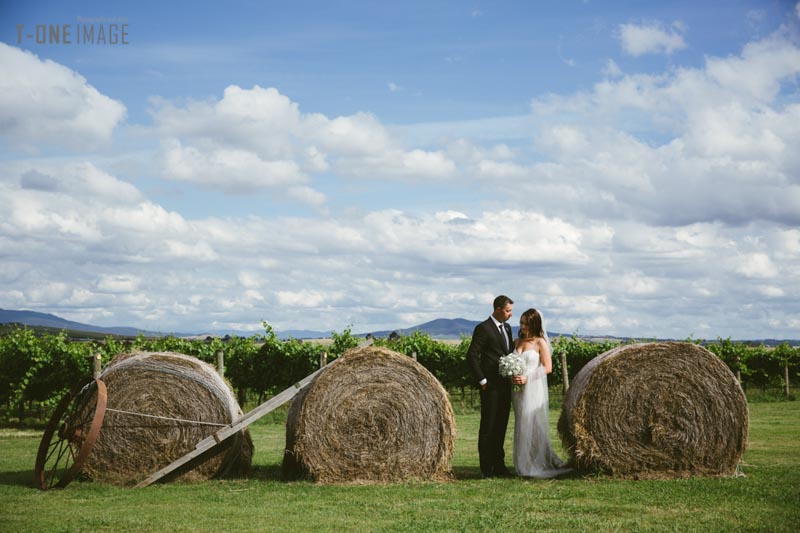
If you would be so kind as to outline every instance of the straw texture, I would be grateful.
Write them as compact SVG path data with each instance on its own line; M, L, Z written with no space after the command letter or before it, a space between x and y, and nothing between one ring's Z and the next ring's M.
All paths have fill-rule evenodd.
M84 474L94 480L120 485L132 485L193 450L199 441L240 417L242 413L230 388L212 366L193 357L171 352L137 352L116 357L100 376L106 385L108 393L107 410L99 438L84 468ZM239 435L232 437L177 472L167 479L201 480L224 475L246 474L251 464L253 445L248 431L244 430Z
M446 392L436 378L422 366L410 358L386 348L370 346L348 351L295 397L287 415L286 448L283 467L285 475L290 478L305 476L323 483L378 482L395 482L417 479L421 480L450 479L450 461L453 454L456 430L453 412Z
M639 478L677 478L693 476L721 476L734 474L747 442L749 414L744 393L732 373L718 357L702 347L687 342L656 342L621 346L597 356L578 373L565 397L558 425L559 434L573 464L583 470L604 472L618 477Z

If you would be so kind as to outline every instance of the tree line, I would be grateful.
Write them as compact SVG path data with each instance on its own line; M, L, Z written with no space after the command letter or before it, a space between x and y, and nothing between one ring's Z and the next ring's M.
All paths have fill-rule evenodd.
M44 419L63 395L74 385L88 382L92 378L93 360L98 353L104 367L118 354L133 351L172 351L192 356L216 366L219 351L224 359L224 375L235 392L240 403L260 402L297 382L318 368L323 358L329 362L364 340L348 328L341 332L333 332L329 344L292 339L280 340L269 324L264 322L265 333L249 337L212 338L199 340L171 337L154 338L141 336L127 340L110 337L82 342L72 341L65 332L38 334L31 328L15 327L0 335L0 423L19 423ZM737 376L745 389L784 389L786 398L794 398L789 389L800 381L800 348L784 343L774 348L731 341L727 339L705 342L689 339L705 346L720 358ZM465 360L471 337L464 336L456 343L439 341L422 332L417 331L407 335L372 339L375 344L414 357L433 374L453 396L471 404L475 398L473 383ZM568 376L573 377L585 364L596 356L620 344L614 341L592 342L573 336L552 339L554 370L549 379L551 386L562 384L562 353L567 364Z

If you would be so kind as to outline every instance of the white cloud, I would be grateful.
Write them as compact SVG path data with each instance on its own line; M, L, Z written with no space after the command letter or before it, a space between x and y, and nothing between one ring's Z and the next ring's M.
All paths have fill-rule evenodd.
M339 292L327 292L308 290L302 290L298 291L277 291L277 297L278 303L283 306L306 308L316 308L322 306L334 304L343 297L343 293Z
M485 311L494 293L507 292L523 307L536 306L547 311L551 331L645 335L663 331L665 310L680 308L691 311L668 318L682 338L703 319L713 331L723 333L736 318L738 293L750 295L754 305L800 300L800 275L782 266L800 261L800 233L762 223L737 228L715 223L672 228L633 223L592 221L579 224L538 213L535 209L449 210L413 214L399 210L380 210L335 217L290 217L186 218L140 197L135 203L114 195L101 201L79 193L20 188L19 181L2 182L4 197L28 199L0 206L0 246L16 260L0 271L7 280L0 295L8 305L48 309L71 318L70 309L80 307L81 320L132 324L158 330L199 330L211 324L250 324L255 329L262 318L281 328L339 329L352 322L358 331L408 325L443 316L473 318ZM91 229L81 233L58 224L71 217L73 226ZM728 308L724 322L714 310ZM51 261L39 260L44 249ZM52 167L38 171L57 174Z
M736 271L749 278L772 278L778 275L778 271L768 255L764 253L753 253L740 258L736 267Z
M562 125L557 125L542 132L538 144L552 152L562 154L584 154L589 146L589 142L585 134L579 129L573 127Z
M643 276L639 273L635 273L623 276L620 282L621 287L630 295L638 296L643 295L651 295L657 293L660 287L659 282L655 279Z
M654 23L641 25L629 24L621 24L618 29L623 51L628 54L634 56L657 53L663 53L670 54L687 46L681 34L686 30L682 23L675 22L672 30L664 29L660 24Z
M102 94L82 76L69 68L49 60L41 60L33 54L0 42L0 136L13 146L27 150L40 149L47 145L60 146L76 150L94 149L110 141L114 129L125 117L126 109L123 104Z
M425 151L416 149L409 151L394 150L385 152L376 156L353 158L340 158L338 168L347 174L355 177L379 179L383 178L406 179L435 179L439 180L453 178L456 173L456 164L442 151Z
M468 222L469 218L466 214L456 211L449 210L451 211L438 212L434 214L435 219L440 222L446 223L451 222L459 222L461 221Z
M602 70L602 74L607 77L612 78L616 78L621 77L623 73L621 69L616 62L612 59L608 59Z
M770 285L766 285L758 287L758 291L764 296L770 298L779 298L785 296L785 291L781 288L776 286Z
M483 212L480 218L472 219L457 215L451 218L436 212L432 217L416 218L394 210L369 213L363 222L370 228L369 240L378 243L376 247L382 253L389 253L415 257L423 261L466 267L480 265L489 267L493 265L580 264L587 262L587 258L582 245L583 234L580 229L558 219L551 219L531 211L504 210L497 212Z
M591 91L567 96L549 96L533 100L533 111L539 122L535 146L544 156L532 163L482 161L475 169L477 175L493 175L518 181L521 187L544 194L561 209L568 207L589 216L631 217L655 223L680 225L717 220L739 224L757 217L792 225L800 224L800 155L789 147L800 145L800 106L779 97L780 88L800 75L800 49L782 30L771 36L746 45L739 56L707 58L704 68L683 68L659 75L626 74L617 79L600 81Z
M124 274L103 274L97 282L97 288L99 292L118 293L130 293L135 291L139 287L141 280L136 276ZM83 291L83 296L88 297L90 293L87 291Z
M334 172L339 176L375 179L447 179L455 173L455 165L444 152L405 148L374 115L364 112L331 118L318 113L302 114L298 105L275 89L254 86L251 90L229 85L219 101L189 101L182 108L162 99L153 99L151 111L157 130L164 139L164 177L231 192L249 192L265 189L286 189L290 197L319 206L325 201L325 196L313 187L313 178L315 173Z
M489 179L496 179L500 180L510 178L523 178L532 174L530 169L517 163L488 160L480 160L477 165L477 171L479 175Z
M69 306L81 306L84 319L111 320L104 313L112 312L114 323L129 323L153 329L173 329L188 321L205 324L212 318L232 323L264 319L307 323L308 315L326 321L327 327L342 327L341 321L356 308L375 308L375 323L384 325L415 305L426 305L423 315L431 319L443 313L464 313L462 306L475 304L480 284L469 279L473 270L498 273L585 265L592 250L610 245L568 223L530 211L505 210L484 212L475 217L455 210L415 215L396 210L371 211L357 217L323 218L264 218L260 217L187 219L143 198L140 192L126 197L66 187L63 192L21 188L20 180L1 182L3 196L15 200L0 206L0 240L6 253L14 255L17 267L6 269L16 289L1 292L8 302L69 312ZM35 169L44 174L67 174L52 167ZM277 305L288 310L278 317L271 310ZM40 261L42 250L47 250L49 262Z
M174 140L164 144L164 170L166 175L176 180L191 182L230 192L249 192L265 188L303 184L308 181L294 160L263 160L256 153L244 150L222 148L209 152L193 147L183 147L180 142Z

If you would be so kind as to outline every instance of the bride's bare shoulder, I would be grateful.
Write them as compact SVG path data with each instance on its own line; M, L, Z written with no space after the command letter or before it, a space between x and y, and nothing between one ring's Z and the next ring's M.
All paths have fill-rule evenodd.
M535 339L527 338L529 339L521 339L519 343L519 347L520 351L525 351L533 349L536 349L536 344Z
M535 344L537 351L541 351L544 348L548 346L547 340L541 337L537 337L536 339L535 337Z

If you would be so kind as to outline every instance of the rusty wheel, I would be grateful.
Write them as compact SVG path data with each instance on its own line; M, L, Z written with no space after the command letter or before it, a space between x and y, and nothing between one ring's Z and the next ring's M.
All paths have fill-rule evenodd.
M89 455L100 432L106 409L107 397L106 387L102 380L96 379L79 390L74 390L61 399L46 428L39 446L35 467L35 482L40 489L63 488L79 473Z

